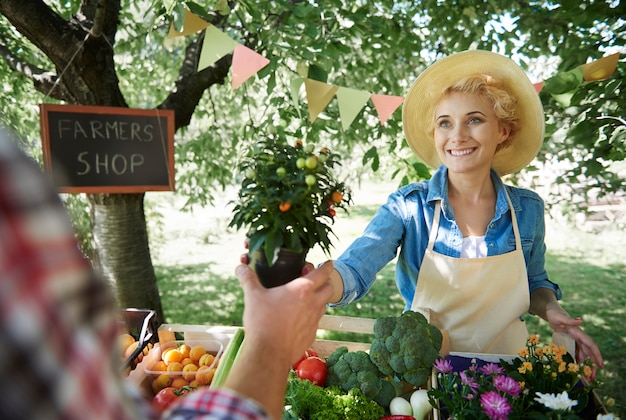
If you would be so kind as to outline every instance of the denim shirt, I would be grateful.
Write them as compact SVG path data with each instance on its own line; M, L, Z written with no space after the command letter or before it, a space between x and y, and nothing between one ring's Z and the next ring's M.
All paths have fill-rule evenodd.
M433 251L452 257L460 257L462 246L462 234L456 223L448 198L447 167L441 166L429 180L404 186L389 196L386 204L380 207L364 231L335 262L334 266L343 279L344 291L342 300L328 306L344 306L364 296L375 281L377 273L388 263L397 256L395 271L397 287L405 300L405 310L410 309L422 260L426 249L436 201L441 200L442 215ZM495 214L488 227L485 236L488 256L504 254L515 250L515 242L509 205L504 191L506 187L517 217L527 272L530 293L539 288L550 288L560 300L562 294L559 286L549 280L544 266L546 249L544 241L545 227L543 200L532 191L511 186L505 186L496 172L492 170L491 175L497 194Z

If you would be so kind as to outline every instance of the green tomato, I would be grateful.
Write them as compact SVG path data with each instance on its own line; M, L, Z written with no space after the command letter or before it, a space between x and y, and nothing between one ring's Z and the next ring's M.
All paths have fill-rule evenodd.
M310 174L305 177L305 182L308 186L312 186L316 184L316 176L312 174Z
M304 149L306 153L312 153L314 149L314 145L312 144L307 144Z
M249 179L254 179L256 174L254 170L255 169L250 168L248 169L247 169L245 173L245 177Z
M280 167L276 169L276 174L280 177L282 177L286 175L286 169L284 167Z
M297 168L302 169L306 166L306 159L304 158L298 158L296 162L296 164Z
M308 169L315 169L317 166L318 162L318 158L315 156L310 156L306 159L305 164Z

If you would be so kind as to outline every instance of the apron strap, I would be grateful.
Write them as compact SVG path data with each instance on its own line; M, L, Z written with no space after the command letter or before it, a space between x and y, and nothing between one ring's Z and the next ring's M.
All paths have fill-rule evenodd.
M503 185L504 192L508 202L511 214L512 224L515 238L516 242L516 250L522 250L521 241L521 236L520 234L515 211L511 200L507 191L507 187Z
M440 217L440 213L441 201L437 200L435 205L434 214L432 225L429 234L429 239L427 249L433 250L437 234Z

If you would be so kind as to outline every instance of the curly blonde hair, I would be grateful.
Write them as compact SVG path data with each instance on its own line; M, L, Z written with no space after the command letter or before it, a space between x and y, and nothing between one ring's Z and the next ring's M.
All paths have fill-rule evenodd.
M475 74L464 77L450 86L443 91L441 99L453 93L460 93L477 95L488 100L493 106L493 110L499 122L500 126L508 128L510 131L508 138L498 146L497 150L508 147L513 141L518 129L520 121L517 112L517 99L505 89L503 84L491 76L486 74ZM434 108L433 111L433 124L431 132L434 132Z

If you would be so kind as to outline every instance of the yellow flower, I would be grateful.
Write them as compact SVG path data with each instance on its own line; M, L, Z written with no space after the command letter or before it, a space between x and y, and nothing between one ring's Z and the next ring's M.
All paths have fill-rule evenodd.
M558 366L558 372L561 373L565 371L566 369L566 363L564 362L560 362Z
M571 372L575 373L579 371L579 366L575 363L569 363L568 366L568 371Z
M520 348L519 355L520 357L524 358L528 357L529 353L527 348L522 348L521 350Z
M590 377L592 373L592 369L591 366L587 365L586 364L583 368L583 373L585 376L586 377Z
M527 372L531 372L533 369L532 363L527 361L526 361L522 363L522 364L518 369L518 371L522 374L526 373Z
M539 342L539 335L535 334L531 334L528 340L529 344L534 345L538 344Z

